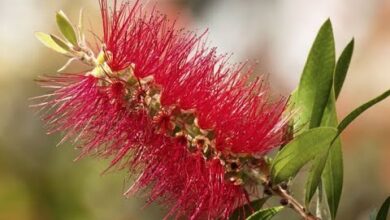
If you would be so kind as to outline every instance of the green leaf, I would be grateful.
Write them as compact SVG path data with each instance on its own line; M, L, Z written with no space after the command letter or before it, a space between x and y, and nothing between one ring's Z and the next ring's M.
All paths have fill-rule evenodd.
M62 48L67 51L70 51L70 47L62 40L58 37L54 35L50 34L50 36L56 44L60 46Z
M296 102L297 96L297 88L293 90L290 95L288 99L287 106L287 110L285 111L290 112L294 109L295 109Z
M384 220L388 219L387 217L389 212L390 206L390 197L388 197L384 202L381 207L376 217L376 220Z
M343 169L342 148L340 139L336 138L326 154L324 154L322 158L318 158L314 163L312 168L309 174L306 186L306 192L305 199L307 204L309 203L316 189L321 183L320 178L322 178L322 182L327 198L329 208L332 218L334 219L336 215L341 195L343 183ZM321 126L338 127L338 122L335 103L336 101L335 91L337 86L337 93L339 94L345 78L353 52L354 41L352 40L343 51L339 58L335 69L334 84L322 119Z
M306 188L305 200L307 206L314 195L316 189L321 182L321 177L326 194L331 213L332 213L334 218L335 217L341 194L343 182L343 164L342 157L341 142L339 138L335 138L334 142L333 142L328 151L321 155L315 160L311 169L309 173L308 179L306 183ZM337 128L338 123L336 112L335 99L333 88L332 88L329 100L324 113L321 125L324 126Z
M337 62L335 70L334 86L336 101L338 97L342 88L350 63L352 56L354 48L354 40L353 38L345 48L339 58Z
M73 45L75 46L78 44L77 39L76 33L70 21L67 17L63 11L59 11L56 15L56 18L57 24L62 34L65 38L67 40Z
M248 204L245 205L237 208L234 211L231 215L229 219L232 220L239 220L243 219L243 217L250 215L254 210L258 210L261 209L264 204L270 197L265 197L253 201Z
M333 74L335 66L335 48L332 27L330 20L327 20L322 26L319 31L310 51L302 74L297 92L297 97L295 97L296 102L296 106L299 110L299 118L296 126L301 127L309 123L309 128L317 127L320 125L323 113L328 100L333 83Z
M340 133L355 119L361 114L372 106L383 100L389 96L390 94L390 89L387 91L375 98L362 105L353 111L343 119L340 123L338 127L339 133Z
M273 217L285 207L281 206L276 206L278 207L269 208L260 210L256 212L247 218L246 220L268 220L272 218Z
M326 151L315 158L314 162L309 172L309 173L305 188L305 206L308 207L310 202L316 191L321 181L321 177L326 164L326 163L328 156L328 151Z
M271 174L274 185L287 180L290 178L295 176L302 167L325 149L327 149L337 133L337 129L325 127L320 127L305 131L290 142L280 151L278 153L273 161L271 169Z
M324 170L322 174L322 181L327 199L329 209L332 219L335 219L337 212L341 196L343 184L343 161L342 154L341 141L337 138L336 140L330 148L327 161Z
M333 220L336 216L336 215L341 195L343 183L343 170L342 147L340 138L335 138L329 150L326 163L324 169L322 173L322 182L326 196L330 213ZM334 90L332 90L327 106L325 110L321 125L323 126L327 126L336 128L338 124L335 101L336 102Z
M42 32L36 32L35 35L37 39L47 47L59 53L63 54L67 54L68 52L68 50L66 48L62 47L64 45L59 45L56 40L53 40L56 38L51 37L53 36Z

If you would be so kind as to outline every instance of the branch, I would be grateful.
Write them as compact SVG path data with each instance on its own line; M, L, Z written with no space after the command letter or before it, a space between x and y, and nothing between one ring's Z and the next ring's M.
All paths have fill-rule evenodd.
M288 191L284 189L279 185L275 186L277 187L271 187L270 189L273 193L273 194L277 195L282 198L282 203L283 203L295 211L305 220L320 220L320 218L318 218L312 214L292 196L290 195Z

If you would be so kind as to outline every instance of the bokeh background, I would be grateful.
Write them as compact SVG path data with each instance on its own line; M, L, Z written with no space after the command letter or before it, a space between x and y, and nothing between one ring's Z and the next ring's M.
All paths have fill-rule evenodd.
M108 161L89 158L74 162L78 152L69 143L55 148L59 135L47 136L40 121L30 107L28 98L45 93L32 81L40 74L54 72L65 62L64 58L41 45L34 37L34 31L56 32L54 15L57 10L62 9L75 21L80 8L85 8L86 24L92 30L100 34L100 22L97 0L68 1L64 0L0 0L0 219L31 220L74 219L115 219L138 220L161 219L165 210L157 205L144 208L145 202L142 196L126 199L121 195L130 184L125 172L100 173L108 166ZM356 40L355 51L349 74L338 102L339 116L343 117L358 105L390 88L390 0L330 0L324 1L294 0L161 0L156 2L159 9L173 18L178 18L180 25L199 32L209 27L209 38L212 45L218 46L220 52L233 53L232 61L250 60L257 63L259 73L268 75L275 94L287 95L296 87L309 49L320 25L330 16L333 23L338 54L353 36ZM343 136L345 161L345 184L338 219L367 219L371 210L378 206L390 193L390 100L386 100L367 112L345 131ZM287 211L280 219L296 219L293 213ZM153 1L149 0L147 5L154 5Z

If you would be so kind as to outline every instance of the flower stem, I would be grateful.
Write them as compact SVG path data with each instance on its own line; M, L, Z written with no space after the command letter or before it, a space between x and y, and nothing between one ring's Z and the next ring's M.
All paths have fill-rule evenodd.
M284 189L279 185L275 186L277 187L271 187L271 191L276 195L282 198L283 200L288 201L288 207L289 207L295 211L305 220L319 220L321 219L317 217L312 214L302 205L291 195L290 195L288 191Z
M261 174L255 171L252 171L253 176L258 180L258 183L263 185L265 193L271 196L277 196L281 198L280 203L290 208L296 212L305 220L321 220L321 218L314 215L308 210L296 199L289 192L287 183L283 183L275 185L271 181L269 164L263 156L262 161L263 166L261 170Z

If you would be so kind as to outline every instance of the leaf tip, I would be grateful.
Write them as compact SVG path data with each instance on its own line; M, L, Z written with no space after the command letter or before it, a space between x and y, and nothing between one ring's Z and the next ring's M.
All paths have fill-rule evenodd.
M355 39L353 36L352 38L348 44L347 47L349 47L352 51L354 49Z
M323 26L326 26L332 28L332 23L330 18L328 17L324 23Z
M66 14L63 12L65 11L59 10L56 12L56 16L61 16L65 18L67 18Z
M44 33L40 31L35 31L34 34L35 37L39 39L39 37Z

